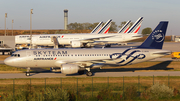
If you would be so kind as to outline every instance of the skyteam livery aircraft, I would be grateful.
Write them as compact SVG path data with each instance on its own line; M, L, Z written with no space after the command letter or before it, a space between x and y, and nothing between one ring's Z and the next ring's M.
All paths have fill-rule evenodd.
M92 72L90 70L91 68L99 66L100 67L104 65L116 65L120 66L129 65L137 63L146 61L167 55L171 53L171 51L167 50L162 50L162 48L165 36L168 23L167 21L163 21L158 24L158 25L149 36L141 45L136 48L110 48L82 49L34 49L17 51L14 53L9 57L4 60L4 62L6 65L18 67L27 67L27 71L26 75L29 76L30 74L29 72L30 68L45 67L60 67L61 69L61 73L68 74L72 74L76 73L83 74L85 70L87 70L86 75L88 76L92 76Z

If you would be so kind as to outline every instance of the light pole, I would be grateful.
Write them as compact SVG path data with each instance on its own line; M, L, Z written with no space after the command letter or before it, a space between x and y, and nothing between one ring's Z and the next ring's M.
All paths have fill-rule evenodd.
M14 20L12 18L12 37L13 35L13 26Z
M33 9L31 9L30 16L30 47L32 50L32 19Z
M6 35L6 23L7 13L5 13L5 37Z

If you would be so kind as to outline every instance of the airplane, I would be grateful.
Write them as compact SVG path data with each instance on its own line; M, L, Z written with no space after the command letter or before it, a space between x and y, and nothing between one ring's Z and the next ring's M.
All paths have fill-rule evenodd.
M131 20L127 21L126 24L116 33L126 33L128 30L129 29Z
M135 39L142 38L140 37L142 36L137 34L141 26L143 19L143 17L140 17L131 27L129 30L131 20L127 21L127 23L116 33L119 33L123 35L123 36L127 36L122 34L131 34L129 35L134 34L131 36L136 35L137 35L137 38ZM104 41L105 47L111 47L111 45L127 45L127 43L123 43L126 41L123 41L119 42L113 42L109 43L105 42ZM132 40L134 39L133 37ZM101 44L103 43L102 41ZM111 32L110 34L112 34Z
M109 31L109 27L111 26L112 19L110 19L110 21L109 19L103 27L102 26L103 22L101 21L91 32L91 34L95 33L102 34L104 32L108 33L107 32ZM30 35L16 35L15 38L15 44L30 44L30 39L31 41ZM62 35L60 34L50 34L54 36L57 35ZM38 35L32 35L32 38L36 36L40 36ZM45 35L44 33L43 35ZM101 30L102 29L104 30ZM102 32L99 32L100 31Z
M139 29L140 29L143 19L143 17L140 17L132 26L126 33L138 33Z
M120 43L136 39L141 38L142 35L135 33L136 34L132 33L124 34L119 33L101 34L99 33L106 33L108 30L112 21L111 18L103 27L98 33L90 34L52 34L34 35L32 38L32 44L35 46L41 45L46 46L46 45L50 46L54 46L54 43L55 41L59 44L57 45L66 46L70 46L74 48L81 47L92 47L96 45L105 45L106 47L110 47L110 44L119 43ZM135 26L134 28L132 25L133 29L137 27ZM56 40L54 41L54 37L53 39L54 36ZM24 41L25 40L20 40L22 41ZM20 38L20 36L18 37Z
M110 21L109 19L98 33L99 34L104 34L108 33L109 30L112 22L112 19L110 19Z
M168 25L168 21L161 21L148 37L141 45L135 48L82 48L78 48L72 49L74 48L64 49L66 48L60 49L35 49L23 50L14 52L11 56L5 59L4 62L7 65L17 67L27 67L26 77L30 75L30 71L29 73L30 68L57 67L61 67L61 73L66 74L73 74L75 73L84 74L85 69L87 71L86 74L88 76L92 76L91 68L102 67L100 66L109 65L115 65L120 66L129 65L146 61L156 58L171 54L171 51L167 50L162 50L162 47L164 42L166 31Z
M112 43L113 44L120 44L123 42L132 40L136 39L141 38L141 35L136 33L134 35L134 32L132 31L133 33L123 34L119 33L101 34L103 33L107 33L110 27L112 20L113 19L111 19L106 22L106 23L98 33L90 34L52 34L34 35L32 37L32 42L33 46L54 46L56 41L58 43L55 45L66 46L70 46L75 48L80 47L92 47L96 45L105 45L105 47L110 47ZM25 44L30 43L30 36L25 36L19 35L15 37L16 44L18 43ZM129 28L132 30L137 28L137 25L141 25L143 17L140 17L132 27L134 28ZM26 40L26 38L29 38L29 40ZM139 29L141 27L138 27L138 31ZM138 32L137 30L136 32Z
M98 33L99 31L102 27L103 21L102 21L90 32L93 33Z

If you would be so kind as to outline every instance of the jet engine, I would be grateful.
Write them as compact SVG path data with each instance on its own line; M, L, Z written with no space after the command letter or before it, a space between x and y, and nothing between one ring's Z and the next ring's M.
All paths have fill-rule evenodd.
M73 74L78 72L79 68L79 66L74 64L62 64L61 69L61 73L66 74Z
M84 45L79 41L71 41L71 46L74 47L80 47Z

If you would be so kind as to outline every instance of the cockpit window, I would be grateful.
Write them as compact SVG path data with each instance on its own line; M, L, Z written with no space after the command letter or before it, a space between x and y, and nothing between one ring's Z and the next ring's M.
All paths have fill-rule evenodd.
M20 57L20 54L12 54L11 57Z

